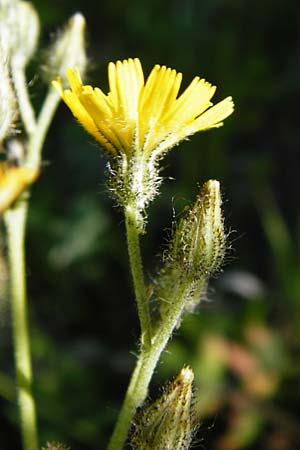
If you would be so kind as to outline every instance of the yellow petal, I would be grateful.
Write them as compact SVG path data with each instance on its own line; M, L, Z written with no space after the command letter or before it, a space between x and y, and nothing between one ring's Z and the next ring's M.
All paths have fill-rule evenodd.
M234 109L234 105L231 97L227 97L222 101L218 103L209 109L194 121L193 128L195 131L206 130L213 127L218 127L223 125L222 121L226 118L232 113Z
M142 92L140 100L139 110L140 114L139 118L140 144L144 152L150 151L160 140L162 136L168 133L167 127L163 122L162 118L170 106L174 101L178 93L181 83L182 75L174 70L156 65L152 71Z
M64 94L63 88L62 86L61 79L59 76L57 79L52 81L52 85L57 91L59 95L63 98Z
M106 96L100 89L89 86L83 86L77 69L68 69L67 74L71 89L64 91L59 79L52 83L58 91L75 116L86 129L91 134L114 155L121 153L129 154L134 151L142 151L147 158L152 152L159 154L193 133L222 125L222 121L233 112L233 103L231 98L226 99L213 107L211 100L217 88L203 79L196 76L182 94L177 98L183 75L165 66L155 65L145 83L142 68L139 59L130 59L108 64L108 74L110 91Z
M93 118L93 122L96 128L98 133L100 132L113 146L114 148L119 150L120 153L125 151L122 141L121 136L116 132L118 127L114 126L110 126L110 122L108 114L103 111L101 102L99 100L97 95L91 87L85 85L84 92L80 96L80 102L89 116L89 117Z
M85 129L106 149L116 156L117 152L113 145L107 141L107 139L102 135L100 131L97 127L93 119L89 114L86 109L75 94L69 90L65 90L63 99L74 115Z
M207 82L203 79L196 77L181 95L174 103L167 112L163 119L165 123L169 121L173 123L183 122L190 122L198 116L210 106L211 104L210 100L215 93L216 87Z
M80 94L81 91L83 86L79 72L77 68L71 68L66 70L66 72L69 83L72 90L76 95Z
M118 60L116 64L112 63L109 64L108 71L110 91L109 96L117 114L121 114L122 118L137 119L137 106L141 89L144 83L143 71L140 62L137 58L133 59L129 59L122 62Z
M19 196L26 187L36 180L39 174L39 170L31 168L24 167L20 168L8 168L5 171L5 164L1 164L0 185L0 214L11 205Z

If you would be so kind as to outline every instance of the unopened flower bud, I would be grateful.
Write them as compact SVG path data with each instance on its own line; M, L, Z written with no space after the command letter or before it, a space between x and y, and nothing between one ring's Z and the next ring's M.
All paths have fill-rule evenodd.
M188 367L184 367L174 381L168 384L163 390L162 396L152 404L144 406L137 414L134 425L135 427L131 442L134 450L164 450L168 449L177 450L187 450L190 446L195 428L193 422L193 412L192 397L193 399L192 385L194 377L192 369Z
M11 50L15 43L16 28L17 18L17 10L18 0L0 0L0 24L1 22L0 31L0 43L1 53L4 60L8 59L10 55Z
M9 74L9 70L7 62L3 56L2 48L0 44L0 147L2 142L10 133L13 127L17 114L17 107L15 95Z
M205 296L208 278L219 269L224 259L226 246L225 245L226 238L221 208L221 199L219 182L215 180L208 180L203 186L195 203L180 221L172 237L165 259L165 265L161 270L156 282L156 292L161 301L160 309L162 316L168 313L169 309L178 298L185 303L184 311L189 312L193 311L201 299Z
M209 180L204 184L198 197L194 205L188 212L185 218L180 221L178 228L175 234L173 252L172 258L179 259L187 275L191 274L195 278L205 276L209 276L219 268L223 261L225 250L225 239L224 226L221 208L220 183L215 180Z
M15 38L11 56L14 61L14 63L24 68L35 53L38 41L40 29L40 24L38 15L35 9L31 3L24 1L17 2L16 15L16 21L14 33Z
M59 76L63 86L67 84L66 70L70 67L77 67L84 77L87 60L85 48L85 19L83 15L79 13L75 13L71 18L63 31L58 34L55 40L46 53L46 60L44 70L47 80L50 81Z
M70 447L68 447L63 444L56 442L47 442L46 447L42 447L42 450L70 450Z

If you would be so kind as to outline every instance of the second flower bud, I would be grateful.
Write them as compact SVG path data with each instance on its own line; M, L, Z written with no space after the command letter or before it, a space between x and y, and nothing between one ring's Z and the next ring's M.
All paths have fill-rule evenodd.
M221 207L220 183L215 180L209 180L204 184L194 205L189 208L184 216L179 222L170 241L168 250L165 255L165 264L156 281L156 290L161 304L160 309L162 316L168 313L173 303L179 300L184 302L184 311L189 313L193 311L201 299L205 296L208 279L219 269L224 259L226 246L226 237Z

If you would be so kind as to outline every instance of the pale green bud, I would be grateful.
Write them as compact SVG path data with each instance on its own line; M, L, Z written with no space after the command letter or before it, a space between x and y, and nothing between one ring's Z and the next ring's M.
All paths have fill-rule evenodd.
M63 444L56 442L47 442L46 447L42 447L42 450L70 450L70 447L68 447Z
M12 85L10 75L10 67L9 67L11 51L14 45L16 30L17 10L18 0L0 0L0 150L3 140L11 133L17 114L17 105L14 91Z
M85 46L85 19L83 15L79 13L75 13L71 18L63 31L59 32L55 40L46 52L46 58L44 72L48 82L59 76L63 86L68 85L66 74L67 69L76 67L84 77L87 61Z
M13 35L15 39L14 40L11 56L14 60L14 64L18 65L24 68L35 53L38 41L40 29L40 24L38 15L35 9L31 3L23 1L17 2L16 13L16 27Z
M134 423L134 430L131 443L134 450L187 450L190 446L195 429L194 422L192 401L193 397L192 387L194 376L192 369L188 367L184 367L176 378L163 389L163 393L161 397L153 403L144 406L137 414Z
M187 275L191 275L195 278L206 276L207 277L216 271L222 264L225 252L225 239L224 226L221 207L220 183L215 180L210 180L204 184L198 197L194 205L180 222L174 237L174 243L171 258L179 261Z
M15 95L9 74L9 71L7 61L4 59L1 47L0 45L0 148L3 141L11 132L13 128L15 120L17 116L17 107Z
M18 0L0 0L0 44L2 57L6 60L10 55L11 50L14 45L16 32L17 10Z
M208 279L219 269L224 259L226 247L226 237L221 207L220 183L215 180L210 180L204 184L194 205L188 209L185 215L180 221L174 232L165 256L165 264L155 282L156 293L161 302L160 311L162 316L167 315L174 302L180 301L184 303L183 312L192 312L200 301L205 297Z

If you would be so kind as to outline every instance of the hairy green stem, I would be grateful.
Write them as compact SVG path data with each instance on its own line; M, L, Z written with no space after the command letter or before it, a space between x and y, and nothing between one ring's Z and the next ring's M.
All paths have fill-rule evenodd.
M136 221L135 210L128 207L125 211L126 232L127 236L128 251L130 264L134 286L135 296L136 298L141 329L141 344L144 345L149 346L151 342L151 321L149 307L148 297L144 281L143 267L140 248L139 235L136 225Z
M145 344L141 351L126 394L114 431L108 446L106 450L121 450L126 440L136 410L144 401L148 393L148 388L153 374L159 359L169 340L182 314L186 292L185 290L181 290L174 298L174 302L169 314L161 324L153 337L152 342L148 346Z
M28 137L34 134L36 127L36 122L34 110L30 101L27 86L27 81L25 75L25 68L23 64L20 64L19 60L16 56L11 59L11 70L15 91L18 99L18 103L20 111L21 118Z
M32 372L31 355L27 317L26 281L25 276L25 236L28 202L28 194L25 193L15 206L7 211L4 216L8 239L8 249L10 272L10 281L15 361L17 388L18 399L21 421L21 431L24 450L39 450L36 418L36 410L35 403L31 388L32 382ZM29 136L28 147L25 164L31 167L36 167L40 166L42 147L50 124L60 99L52 87L50 89L41 110L34 133L33 131L34 121L29 112L31 107L28 97L22 94L22 80L19 78L19 99L21 112L25 127ZM25 121L23 115L27 111L30 117Z
M58 105L60 101L60 97L53 87L49 87L48 93L44 102L42 108L38 117L36 130L34 134L30 136L27 153L26 160L26 165L33 167L37 167L40 165L41 157L41 153L45 138L50 125Z
M13 334L17 391L21 422L21 429L23 448L25 450L39 450L38 441L35 404L32 392L32 373L30 343L29 338L27 318L26 285L24 253L24 244L25 228L27 212L27 202L20 200L14 209L10 209L5 213L4 218L7 231L8 254L10 273L10 283L11 305L13 328Z

